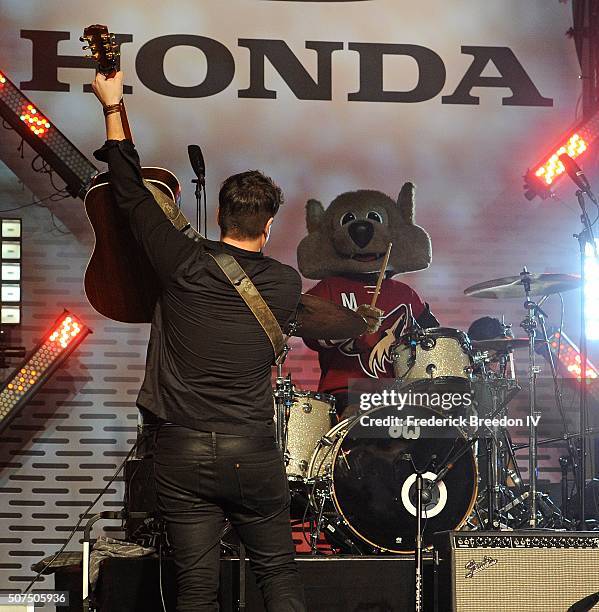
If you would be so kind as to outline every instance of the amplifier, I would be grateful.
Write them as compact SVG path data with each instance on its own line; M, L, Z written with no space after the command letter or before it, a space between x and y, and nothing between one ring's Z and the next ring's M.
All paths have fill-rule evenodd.
M124 509L126 513L147 513L149 518L157 516L157 504L153 470L153 458L151 456L138 459L130 459L125 463L124 470L125 493L124 498ZM125 540L142 543L145 523L144 519L126 517L125 522Z
M599 591L599 532L558 532L536 531L501 532L451 532L435 533L435 611L440 612L541 612L565 612L588 597L591 606L578 605L571 612L590 610L595 602L592 596Z

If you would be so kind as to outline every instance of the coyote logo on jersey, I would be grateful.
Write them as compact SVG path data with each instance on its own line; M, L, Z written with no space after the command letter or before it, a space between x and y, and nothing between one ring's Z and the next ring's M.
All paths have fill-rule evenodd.
M384 377L393 375L392 371L388 371L388 367L391 363L391 348L397 342L397 338L403 333L407 322L408 312L406 305L401 304L385 315L384 320L379 333L357 339L345 340L338 346L338 350L345 355L351 357L356 357L359 361L362 371L368 376L372 378Z

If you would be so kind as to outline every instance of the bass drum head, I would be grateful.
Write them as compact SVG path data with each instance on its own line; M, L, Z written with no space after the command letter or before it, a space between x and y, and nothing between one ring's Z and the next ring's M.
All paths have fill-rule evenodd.
M347 526L364 542L382 551L397 553L411 553L415 550L416 514L416 468L423 473L431 500L422 506L423 546L431 546L433 534L440 531L458 529L470 515L476 499L477 489L477 474L475 458L461 429L447 425L418 427L397 424L399 418L404 421L409 416L418 419L443 418L439 414L420 406L404 406L402 410L389 406L375 409L364 413L349 426L335 450L332 473L332 494L335 505ZM448 460L455 463L440 482L431 484ZM461 449L463 453L456 461L456 455Z

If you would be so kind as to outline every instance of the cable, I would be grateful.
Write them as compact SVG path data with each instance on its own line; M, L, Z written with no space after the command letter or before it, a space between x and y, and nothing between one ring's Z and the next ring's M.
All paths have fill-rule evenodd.
M159 548L159 587L162 606L164 612L167 612L164 596L163 590L162 569L162 553L163 539L161 536L159 543L158 550Z
M69 196L67 193L66 195L63 189L50 195L35 201L22 205L7 209L0 209L0 213L17 211L28 207L38 205L44 202L49 201L59 201L68 198Z
M204 238L208 239L207 238L207 224L208 220L207 215L207 202L205 184L202 185L203 194L203 198L204 218Z
M69 235L73 232L63 230L58 226L56 222L56 218L55 214L51 211L49 211L51 218L52 224L55 230L59 233L63 235Z
M118 476L126 463L131 457L137 446L137 442L135 442L129 452L114 474L106 485L93 501L80 516L78 522L68 536L67 539L63 545L55 554L49 562L40 570L37 573L22 593L27 593L37 581L44 571L52 566L54 561L65 549L77 531L78 528L84 519L99 500L105 493Z

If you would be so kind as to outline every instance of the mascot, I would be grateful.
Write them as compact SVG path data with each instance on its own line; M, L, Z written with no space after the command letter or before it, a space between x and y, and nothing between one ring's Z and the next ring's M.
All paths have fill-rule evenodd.
M333 341L305 341L310 348L318 352L321 375L318 390L335 396L338 415L342 415L348 403L348 380L362 378L393 378L391 348L413 317L422 328L439 326L426 303L407 284L393 279L393 275L426 269L431 261L431 244L429 235L414 222L414 184L405 182L396 201L379 191L365 190L344 193L335 198L326 210L320 202L310 199L307 204L307 235L299 244L297 253L299 270L305 278L321 280L308 293L355 310L365 318L369 325L367 332L359 338ZM390 241L393 246L375 309L370 306L378 275Z

